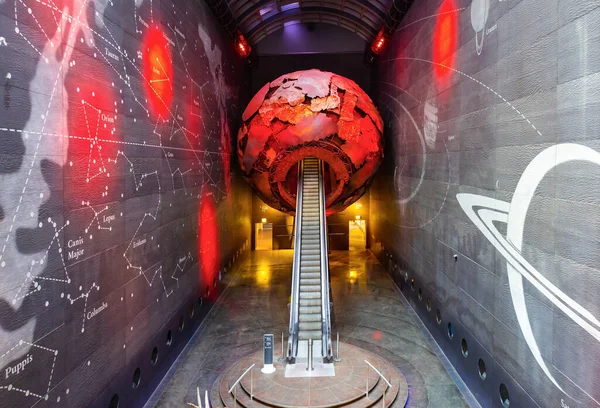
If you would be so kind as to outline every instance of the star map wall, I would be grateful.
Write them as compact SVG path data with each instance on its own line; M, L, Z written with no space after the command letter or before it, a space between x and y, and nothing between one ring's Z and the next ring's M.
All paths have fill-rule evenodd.
M249 248L251 193L235 169L231 172L232 135L238 122L242 67L231 49L230 40L218 27L211 12L203 3L180 0L0 0L0 70L2 102L0 109L0 402L1 407L140 407L221 292L221 278L238 265L233 263Z
M538 0L426 0L415 2L380 60L376 102L386 123L386 157L371 190L372 247L388 269L469 388L484 407L600 407L600 384L597 375L600 364L600 206L599 86L600 82L600 4L596 1Z

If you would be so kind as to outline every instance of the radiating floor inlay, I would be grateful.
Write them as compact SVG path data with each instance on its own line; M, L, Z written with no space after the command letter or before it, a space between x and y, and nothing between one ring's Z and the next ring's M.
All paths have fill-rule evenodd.
M330 255L330 270L333 298L333 334L340 332L340 341L359 347L388 361L406 378L409 396L405 407L433 407L448 408L469 406L435 353L415 320L401 300L385 270L368 251L333 251ZM275 333L275 349L276 359L281 355L281 333L286 332L289 321L290 282L293 251L255 251L238 274L227 277L229 286L201 328L198 339L172 377L155 407L181 407L196 400L196 389L211 390L214 383L228 368L244 357L249 357L262 348L262 334Z

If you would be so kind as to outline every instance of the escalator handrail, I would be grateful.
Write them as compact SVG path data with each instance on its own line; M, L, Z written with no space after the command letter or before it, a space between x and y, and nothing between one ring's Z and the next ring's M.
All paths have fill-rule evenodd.
M298 172L298 179L296 205L294 241L294 253L292 273L292 286L289 329L287 357L289 361L295 358L297 354L298 340L298 331L299 327L298 320L299 296L300 262L302 235L303 179L304 163L300 160Z
M319 229L321 249L320 255L321 273L321 295L322 303L321 307L322 317L322 355L326 360L331 360L331 331L330 308L329 279L328 249L325 194L324 173L323 162L319 161L319 211L320 225Z

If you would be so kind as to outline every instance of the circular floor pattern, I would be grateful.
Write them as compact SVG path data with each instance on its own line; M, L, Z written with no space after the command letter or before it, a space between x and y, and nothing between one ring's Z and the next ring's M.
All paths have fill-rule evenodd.
M395 367L382 358L361 348L348 344L340 343L341 362L334 363L335 377L285 378L285 363L275 363L276 372L268 375L262 373L262 350L240 360L223 373L212 388L213 407L234 407L234 393L239 407L277 407L288 408L305 407L318 408L341 407L355 408L370 407L403 407L408 399L408 386L404 377ZM254 368L242 380L233 393L227 392L243 372L254 363ZM372 364L392 384L390 388L364 360Z

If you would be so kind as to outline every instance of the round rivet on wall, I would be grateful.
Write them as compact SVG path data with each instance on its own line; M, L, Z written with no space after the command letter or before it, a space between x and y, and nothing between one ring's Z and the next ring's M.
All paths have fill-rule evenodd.
M432 308L432 303L430 298L429 297L427 298L426 307L428 312L430 312Z
M111 398L111 399L109 403L109 408L118 408L119 406L119 398L118 394L114 394Z
M461 347L462 353L465 358L468 357L468 352L469 354L468 348L468 344L466 340L466 339L463 338L461 342Z
M418 290L418 300L421 301L422 301L423 296L422 295L422 290L420 287Z
M448 323L447 332L449 338L452 339L453 339L454 335L454 332L453 328L452 323Z
M217 280L215 277L213 280L213 287L216 288L217 286Z
M411 290L414 291L415 291L415 281L413 278L411 281Z
M194 317L195 313L194 305L192 304L190 304L188 310L189 317L192 318Z
M167 337L166 345L169 346L172 344L172 331L170 330L168 330Z
M154 365L158 362L159 352L157 347L154 347L152 351L151 358L151 364Z
M141 371L139 367L134 371L134 372L132 384L132 388L134 389L138 387L140 385L141 379Z
M504 408L508 408L510 405L509 395L508 390L505 384L501 382L499 389L500 397L502 405Z
M201 295L198 299L198 302L201 307L203 303L203 298Z
M436 321L439 326L442 322L442 317L441 313L439 309L437 309L436 314Z
M180 316L179 322L178 325L179 331L183 331L183 330L185 326L185 322L183 316Z
M486 366L484 361L480 358L478 362L478 368L479 374L482 380L485 380L487 376L486 370Z
M408 272L405 272L404 278L405 282L408 282L409 278Z

